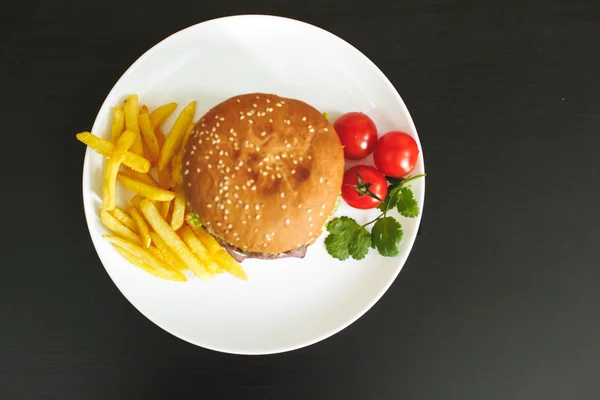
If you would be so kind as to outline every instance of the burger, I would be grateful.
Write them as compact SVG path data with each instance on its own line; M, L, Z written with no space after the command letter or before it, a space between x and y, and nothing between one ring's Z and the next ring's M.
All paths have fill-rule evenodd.
M188 205L197 215L205 230L213 236L239 261L247 257L266 259L286 257L303 257L307 247L319 237L327 220L334 210L339 196L344 170L343 148L333 127L320 111L301 101L260 92L232 97L215 106L202 117L192 131L185 147L182 162L182 182Z

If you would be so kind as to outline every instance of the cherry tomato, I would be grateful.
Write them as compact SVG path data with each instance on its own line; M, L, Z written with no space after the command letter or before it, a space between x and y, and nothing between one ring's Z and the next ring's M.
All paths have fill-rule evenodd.
M418 147L416 142L409 134L399 131L391 131L382 136L377 143L374 152L374 161L376 166L383 174L393 177L400 178L405 176L412 172L415 167L419 153Z
M360 209L369 209L377 207L385 198L387 194L387 181L384 175L374 167L363 165L351 167L345 174L343 178L342 195L343 199L352 207Z
M377 142L377 130L375 125L371 119L365 114L358 112L351 112L343 115L336 120L333 127L336 131L344 148L345 159L356 160L364 158L372 152Z

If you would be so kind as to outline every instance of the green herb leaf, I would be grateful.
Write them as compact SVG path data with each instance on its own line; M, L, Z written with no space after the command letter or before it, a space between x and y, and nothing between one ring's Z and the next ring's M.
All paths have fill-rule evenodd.
M202 225L201 221L197 214L193 213L190 213L189 215L189 219L190 223L196 227L201 227Z
M398 197L396 206L398 211L402 216L412 218L419 216L419 207L417 202L414 197L412 190L408 187L400 186L400 194Z
M382 203L378 207L381 211L385 211L390 210L395 208L398 200L398 194L400 191L401 186L396 186L392 184L388 188L388 193L386 197Z
M334 219L327 224L327 229L330 233L325 240L325 245L328 252L331 256L340 260L345 260L351 257L358 260L363 259L368 252L371 245L371 236L368 231L354 220L348 217L340 217Z
M392 256L396 256L399 252L399 244L403 236L403 231L399 222L392 217L385 217L378 220L373 226L371 234L373 246L378 250L381 255L389 257Z
M324 112L323 115L325 119L329 120L329 114L326 112Z

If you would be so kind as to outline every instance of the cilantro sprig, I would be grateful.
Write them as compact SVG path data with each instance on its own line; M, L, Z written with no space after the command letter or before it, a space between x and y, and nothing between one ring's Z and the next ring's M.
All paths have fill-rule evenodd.
M377 208L382 211L378 217L362 225L358 224L354 219L345 216L336 218L330 221L326 226L329 233L325 240L326 249L331 256L340 260L345 260L351 257L357 260L363 259L371 247L376 249L381 255L389 257L399 254L399 248L403 235L402 225L393 217L386 214L395 208L403 217L413 218L418 216L420 211L418 204L408 183L414 180L426 176L422 174L402 179L388 178L389 183L387 196ZM373 224L371 233L365 228Z

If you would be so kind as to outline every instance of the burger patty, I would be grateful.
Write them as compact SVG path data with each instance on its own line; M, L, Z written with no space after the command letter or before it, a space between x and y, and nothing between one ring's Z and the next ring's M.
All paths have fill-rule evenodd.
M308 245L308 244L299 247L290 251L279 253L250 252L246 252L228 243L222 239L214 235L208 230L206 231L215 238L236 261L240 262L248 258L265 259L298 258L304 258Z

